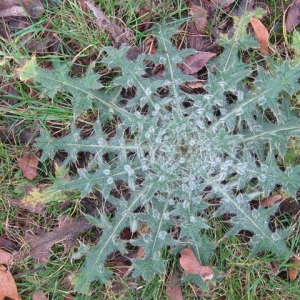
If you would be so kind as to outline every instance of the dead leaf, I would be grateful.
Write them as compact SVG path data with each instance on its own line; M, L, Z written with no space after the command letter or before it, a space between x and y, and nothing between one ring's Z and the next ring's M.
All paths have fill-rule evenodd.
M4 1L0 1L0 11L3 10L10 8L13 6L23 6L27 7L31 5L31 6L35 4L36 5L40 5L40 4L39 0L6 0Z
M188 41L189 47L199 51L205 51L207 52L212 48L213 44L212 39L208 36L207 36L200 34L199 33L194 22L190 22L188 28Z
M201 81L197 81L195 82L186 82L185 85L186 86L192 89L195 89L203 87L203 83Z
M180 251L181 257L179 260L180 264L185 271L191 274L197 274L201 277L203 281L207 281L212 279L214 275L214 272L211 267L201 265L195 256L190 246L186 246L181 252Z
M7 297L14 300L21 300L21 299L18 293L15 281L10 272L2 265L0 265L0 300L4 300Z
M22 158L18 159L18 164L23 174L23 176L30 180L32 180L36 178L37 174L37 168L39 163L39 159L38 158L39 154L38 152L34 154L32 153L25 153Z
M295 280L297 278L298 274L298 270L300 267L300 257L295 255L290 259L290 263L294 265L294 266L288 268L287 271L288 276L291 280Z
M33 300L46 300L48 299L44 292L45 291L40 290L38 291L37 291L33 294L32 299Z
M16 143L17 140L23 142L27 142L37 137L37 133L34 133L34 131L29 129L19 130L20 129L17 125L12 128L9 126L0 126L0 140L5 141L9 140L12 142Z
M51 232L47 232L41 231L35 234L31 232L26 232L25 238L31 245L29 253L20 253L17 257L18 260L22 259L29 254L36 259L37 263L44 262L48 261L51 255L50 250L53 245L57 243L64 243L64 251L66 254L73 245L74 245L76 236L85 231L93 227L87 220L86 218L82 216L75 220L72 219L66 216L62 216L59 220L59 224L57 228Z
M77 271L73 271L66 274L65 275L61 281L61 285L66 289L69 290L74 290L75 285L78 278L78 273Z
M137 27L138 31L142 32L150 28L152 24L151 19L151 12L150 8L144 7L136 13L141 23L139 23Z
M64 300L75 300L75 296L70 295L66 295L64 298Z
M124 43L128 45L129 45L131 40L134 38L133 33L129 28L126 28L122 29L117 25L112 23L103 12L103 11L98 8L90 1L85 1L85 3L94 14L95 18L94 22L102 31L106 31L110 32L111 36L116 47L117 47Z
M6 1L1 1L0 6L0 17L26 17L29 15L32 17L36 17L44 13L44 9L40 2L37 0L4 0Z
M136 60L139 55L143 53L148 54L155 54L156 52L155 42L154 38L150 37L146 39L142 45L138 46L131 46L128 50L127 55L126 53L126 58L133 61L134 60Z
M47 193L40 188L39 188L32 186L28 186L25 195L20 199L22 200L16 200L9 198L8 199L11 204L17 207L19 207L27 210L34 213L40 214L44 211L46 207L46 203L49 197L52 199L51 194L47 195Z
M188 56L185 59L185 63L181 63L180 66L180 67L184 73L188 75L197 73L197 72L203 68L208 61L216 55L215 53L207 52L203 52L199 51L198 53Z
M298 26L300 22L300 0L294 0L292 4L290 5L288 10L287 15L285 22L286 30L288 32L290 32L294 30L296 26Z
M267 56L269 52L268 42L269 36L268 30L267 29L260 20L259 20L255 18L250 18L250 22L254 30L259 43L261 48L261 53L263 56Z
M274 205L282 200L282 196L279 194L275 194L263 199L260 203L260 206L266 208L274 206Z
M43 53L56 52L59 46L60 42L57 38L51 37L47 37L43 38L31 39L26 45L27 50L31 52L38 53Z
M145 254L145 250L140 246L139 245L138 250L136 255L136 259L142 259L143 258Z
M183 300L183 297L181 289L181 285L178 274L178 270L176 268L172 273L167 282L166 291L167 295L169 296L171 300Z
M236 1L234 0L214 0L210 2L215 5L215 9L219 9L222 8L224 12L227 12L230 8L230 6Z
M297 219L299 216L300 209L300 205L298 200L290 197L287 198L286 198L281 202L280 203L279 208L279 212L282 216L282 214L287 214L291 215L294 220L298 220Z
M189 5L190 9L188 14L194 17L192 19L195 26L198 31L198 33L203 34L206 26L207 20L207 13L205 9L203 7L196 5L190 0Z
M85 5L85 0L79 0L78 3L79 1L79 6L82 11L87 12L88 12L88 8L86 4Z
M111 267L113 267L114 271L114 274L118 275L121 278L123 278L129 270L131 266L131 262L129 258L125 256L121 255L120 255L112 259L110 263Z
M11 260L12 256L9 252L3 251L5 250L0 249L0 264L6 264L8 265Z
M0 248L2 248L13 251L18 249L17 245L13 242L10 240L8 240L4 238L0 237Z

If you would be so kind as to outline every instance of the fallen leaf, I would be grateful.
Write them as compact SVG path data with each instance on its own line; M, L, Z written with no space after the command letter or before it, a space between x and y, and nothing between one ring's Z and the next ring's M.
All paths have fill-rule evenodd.
M36 17L44 13L44 8L43 8L38 0L8 0L4 1L1 1L0 6L0 17L26 17L29 15L32 17Z
M82 11L87 12L88 10L88 9L85 3L85 0L79 0L78 3L79 1L79 6Z
M60 42L57 38L51 37L47 37L43 38L40 38L32 39L27 43L26 44L26 49L31 52L38 53L43 53L56 52L60 44Z
M192 89L200 88L203 87L203 83L201 81L197 81L195 82L186 82L185 85L186 86Z
M152 24L151 19L151 12L150 8L144 7L136 13L140 22L137 27L138 31L142 32L150 28Z
M10 126L0 126L0 140L2 140L4 142L8 140L12 141L10 142L15 142L17 137L18 141L24 142L27 142L37 137L37 133L35 133L31 130L29 129L25 129L20 131L17 129L19 129L17 125L13 127L15 128L10 128Z
M78 273L77 271L73 271L66 274L61 281L61 284L65 289L70 290L74 290L75 285L78 278Z
M185 62L180 64L180 67L186 75L194 74L203 68L208 61L216 55L215 53L207 52L203 52L199 51L198 53L188 56L185 58Z
M27 187L25 196L22 197L21 200L16 200L9 198L8 199L9 202L14 206L22 208L34 213L40 214L45 210L46 206L47 195L43 191L41 188L39 188L32 186L28 186L30 187Z
M46 204L50 202L62 202L68 200L67 196L64 192L60 191L53 191L51 186L43 188L44 187L37 187L33 185L29 185L25 187L25 194L21 199L16 200L8 197L8 201L14 206L24 209L34 213L39 214L43 213L46 208ZM21 192L24 188L24 187L20 187Z
M145 250L140 246L139 245L138 250L136 255L136 259L142 259L143 258L145 254Z
M10 17L25 17L29 14L27 12L23 7L19 6L13 6L7 9L3 10L0 11L0 16L1 18Z
M37 156L39 155L38 152L34 154L30 153L25 153L22 158L18 159L18 164L23 174L23 176L30 180L32 180L36 178L37 174L37 169L39 162L39 160Z
M2 265L0 265L0 300L4 300L5 298L9 298L15 300L21 300L21 299L18 293L15 281L13 277L9 271Z
M195 4L190 0L189 3L190 10L189 11L189 15L193 16L192 20L195 25L195 26L198 31L198 33L203 34L206 26L207 20L207 14L206 10L202 7Z
M199 51L205 51L207 52L212 48L213 44L212 39L208 36L202 35L204 34L199 34L198 30L194 22L190 22L188 25L188 41L189 47Z
M279 208L279 212L281 215L286 214L287 214L291 215L294 220L297 220L298 216L299 218L300 206L298 200L290 197L286 198L280 202Z
M298 24L300 23L300 0L294 0L292 4L290 5L288 10L287 15L285 22L286 31L289 32L293 31Z
M261 48L261 53L263 56L267 56L268 55L269 51L268 43L269 35L267 28L265 27L261 21L255 18L250 18L250 22L253 28L259 43Z
M290 259L290 263L294 265L293 266L288 268L287 271L288 276L291 280L295 280L297 278L298 274L298 270L300 267L300 257L295 255Z
M17 245L13 242L4 238L0 237L0 248L2 248L13 251L18 249Z
M230 8L230 6L236 1L234 0L214 0L210 2L215 5L215 9L219 9L222 8L224 12L227 12Z
M46 300L48 299L44 292L45 291L40 290L38 291L37 291L33 294L32 299L33 300Z
M5 250L0 249L0 264L6 264L8 265L12 257L12 256L9 252L3 251Z
M172 273L167 282L166 291L167 295L169 296L171 300L183 300L183 297L181 289L181 285L178 274L178 270L176 268Z
M125 256L121 255L118 256L111 260L110 264L111 266L114 270L114 274L115 274L122 278L129 270L131 266L131 262L130 259Z
M116 47L117 47L124 43L128 45L129 45L131 40L134 38L133 33L130 29L126 27L126 28L122 29L117 25L111 22L108 18L103 12L103 11L96 7L92 2L93 1L85 1L85 3L88 7L93 12L95 17L94 21L96 25L100 28L101 31L106 31L110 32L111 36Z
M0 11L3 10L10 8L13 6L23 6L27 7L31 5L31 6L35 4L37 5L41 5L40 4L39 0L6 0L4 1L0 1Z
M195 256L190 246L186 246L181 252L180 251L181 257L179 260L180 264L185 271L191 274L197 274L201 277L203 281L207 281L212 279L214 275L214 272L211 267L201 265Z
M73 245L74 245L76 236L85 231L93 227L87 220L86 218L82 216L75 220L72 219L66 216L62 216L59 220L59 224L57 228L51 232L46 232L40 231L39 233L35 234L31 232L26 232L25 239L31 244L29 253L21 253L15 258L19 260L30 255L36 259L37 263L44 262L48 261L51 255L50 250L53 245L57 243L64 243L64 251L66 254Z
M260 202L260 206L266 208L274 206L274 205L282 200L282 196L280 194L276 194L265 198Z
M132 233L129 227L125 227L127 228L124 228L120 234L120 237L121 239L130 240L132 236Z
M75 297L71 295L68 295L64 297L64 300L75 300Z

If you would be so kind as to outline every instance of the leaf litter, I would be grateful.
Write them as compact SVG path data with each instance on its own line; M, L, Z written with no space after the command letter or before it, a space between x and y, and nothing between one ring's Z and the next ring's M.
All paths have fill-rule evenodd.
M185 271L191 274L195 274L199 275L202 279L203 281L207 281L213 279L214 275L214 272L211 267L207 266L203 266L198 260L194 254L193 251L190 246L186 246L181 252L180 251L181 257L179 260L180 264Z
M59 221L57 228L52 231L48 232L41 230L36 230L36 232L28 231L25 234L25 239L30 245L30 250L26 252L20 252L14 259L21 260L29 255L33 257L37 263L47 262L51 255L51 247L58 243L62 243L64 246L64 253L67 254L74 245L76 241L76 237L80 234L89 229L93 227L87 220L84 216L78 217L80 218L74 220L66 216L61 216L58 221Z
M23 174L23 176L30 180L34 180L36 178L38 170L39 158L38 160L39 154L39 152L35 152L37 153L26 153L21 157L23 158L18 159L18 164Z
M14 279L10 272L9 272L5 266L0 264L0 300L4 300L8 298L15 300L21 300L21 298L18 293L16 284Z

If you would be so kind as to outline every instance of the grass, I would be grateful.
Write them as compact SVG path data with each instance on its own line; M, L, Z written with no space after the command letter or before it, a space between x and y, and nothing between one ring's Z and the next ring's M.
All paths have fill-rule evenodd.
M29 58L34 52L28 51L25 45L27 41L34 39L40 41L45 38L53 38L59 42L56 52L36 53L39 60L46 65L52 60L72 60L83 68L94 59L99 72L103 72L99 59L101 55L100 47L110 44L109 35L100 31L92 22L92 15L81 10L76 0L67 0L58 8L49 10L39 21L35 21L28 27L16 31L8 42L0 39L0 60L3 70L2 88L13 87L19 96L7 96L7 100L0 102L0 126L9 126L9 132L17 128L13 141L0 141L0 232L1 236L14 242L23 249L28 249L24 236L26 230L30 231L40 228L49 231L56 227L58 216L65 215L76 218L84 209L77 194L70 194L71 205L66 209L58 202L48 204L46 211L40 216L13 206L8 202L9 198L20 198L24 193L24 187L30 183L39 186L54 183L53 165L40 165L39 176L32 182L24 179L16 160L23 156L24 144L20 140L18 133L25 129L34 130L41 127L50 128L56 135L67 130L73 115L70 103L66 102L63 95L53 101L36 94L33 83L23 84L17 80L14 71L21 63L23 58ZM206 291L190 281L184 282L182 288L184 299L300 299L299 277L294 281L287 279L286 270L290 266L288 261L278 264L268 255L248 259L249 251L239 238L235 237L223 242L210 263L224 273L224 279L208 286ZM72 284L67 284L66 276L77 272L83 260L70 260L70 254L65 254L63 244L57 244L51 249L52 255L48 262L38 265L30 257L12 264L11 271L15 278L22 299L30 299L35 291L43 290L49 299L63 299L72 293ZM188 8L185 1L152 1L151 13L141 11L149 1L114 1L110 0L100 7L120 25L125 25L132 29L136 38L135 43L139 44L147 34L138 30L138 26L150 13L153 22L187 17ZM157 276L150 282L135 279L119 277L107 287L93 283L91 296L76 295L76 299L168 299L165 292L168 275ZM280 47L283 40L277 25L283 17L283 6L281 2L272 0L266 3L274 10L268 17L267 23L271 36L271 42ZM299 244L299 219L294 225L295 229L289 240L290 246L295 253ZM99 236L99 232L91 230L77 238L87 244L92 244ZM178 262L178 255L172 255L166 250L165 256L169 258L170 273L176 268L182 270ZM216 27L225 20L219 10L210 26ZM82 119L83 126L88 125L91 114ZM13 99L18 101L13 105L9 104ZM25 144L30 145L30 139ZM211 232L217 235L221 233Z

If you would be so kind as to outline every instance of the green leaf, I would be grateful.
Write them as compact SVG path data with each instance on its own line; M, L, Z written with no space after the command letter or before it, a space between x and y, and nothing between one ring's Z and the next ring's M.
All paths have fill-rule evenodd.
M299 90L298 69L290 67L290 63L267 58L268 68L242 62L242 51L260 46L246 31L250 17L257 17L263 13L260 9L235 20L233 33L222 37L221 44L224 49L220 56L207 64L208 77L201 93L186 92L185 83L199 80L195 77L183 74L178 64L195 51L190 49L178 50L172 42L171 34L177 32L172 24L162 24L152 27L157 44L156 53L147 55L142 54L133 61L127 58L128 47L123 46L118 49L106 47L101 50L107 54L101 62L116 73L106 88L99 83L100 77L90 69L81 77L73 78L70 74L71 64L64 62L53 63L53 70L40 69L33 58L17 71L21 80L34 80L41 93L51 98L62 92L72 103L75 114L68 133L58 139L45 131L36 139L35 147L43 149L42 160L53 159L58 151L68 153L63 165L76 163L81 152L88 153L89 157L84 168L77 169L77 176L68 181L58 181L54 188L61 190L79 190L83 198L96 191L101 194L106 204L114 209L109 215L103 210L99 218L87 216L91 223L103 230L98 244L85 251L86 259L76 286L77 291L87 293L90 282L97 281L107 284L112 273L106 266L110 256L117 252L126 253L128 245L142 247L146 253L142 259L132 259L133 275L150 280L157 274L164 274L166 270L165 248L175 254L188 244L204 266L210 264L210 257L220 240L210 240L212 229L208 224L215 224L210 219L226 214L230 215L232 227L224 237L234 235L243 230L251 231L253 235L249 244L253 256L262 251L269 251L281 259L290 254L286 243L290 230L269 229L269 220L276 212L278 207L252 209L250 204L270 194L277 185L292 196L296 196L300 186L299 180L300 166L279 166L278 157L284 157L288 148L289 140L300 140L300 120L289 104L289 99ZM91 108L98 112L99 118L90 125L92 133L86 138L78 125L79 115ZM130 227L135 233L130 241L120 240L120 234L125 227ZM211 206L217 203L218 207L214 214ZM148 231L144 232L139 227L146 227Z

